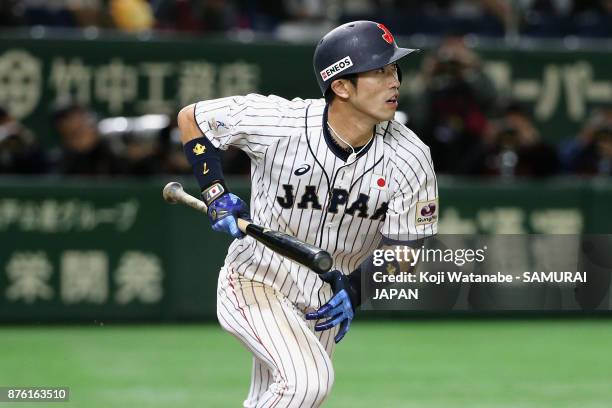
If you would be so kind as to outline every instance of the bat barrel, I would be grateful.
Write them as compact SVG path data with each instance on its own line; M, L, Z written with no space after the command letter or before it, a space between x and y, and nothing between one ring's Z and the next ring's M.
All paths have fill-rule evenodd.
M330 270L333 264L332 256L326 251L320 250L319 253L315 254L312 262L313 266L311 267L316 273L321 274L326 272Z
M274 251L305 266L319 274L329 271L333 263L329 253L317 247L304 242L290 235L277 231L269 230L255 224L249 224L246 229L246 233L261 242Z

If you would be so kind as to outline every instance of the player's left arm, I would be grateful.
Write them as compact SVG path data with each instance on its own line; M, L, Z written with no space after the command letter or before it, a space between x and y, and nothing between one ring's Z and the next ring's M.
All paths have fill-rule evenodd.
M373 256L369 256L355 271L347 275L338 270L333 270L319 276L321 279L329 284L332 288L333 296L329 301L315 312L306 313L306 319L311 320L327 319L326 321L319 323L315 326L315 331L321 331L330 329L340 324L339 330L334 339L337 344L343 338L350 328L350 325L354 317L356 310L362 303L362 279L369 279L373 271ZM408 258L399 262L387 262L378 269L387 270L388 267L397 268L402 271L410 271L415 267L412 259ZM380 249L395 249L395 246L389 245L383 245ZM413 242L404 244L411 247L415 245ZM408 254L414 253L409 250Z
M420 247L425 239L436 234L439 210L437 182L428 148L424 144L406 160L401 158L406 165L395 172L400 175L394 182L393 194L389 202L386 216L380 231L383 236L382 249L395 249L398 245L408 247L406 253L413 255L412 249ZM371 256L348 276L335 269L319 277L331 285L333 292L333 297L317 311L307 314L306 318L310 320L328 318L328 320L315 326L315 330L326 330L341 325L334 341L339 342L349 330L356 308L362 303L361 286L362 279L368 279L373 270L373 260ZM416 263L409 258L392 266L402 271L411 272Z

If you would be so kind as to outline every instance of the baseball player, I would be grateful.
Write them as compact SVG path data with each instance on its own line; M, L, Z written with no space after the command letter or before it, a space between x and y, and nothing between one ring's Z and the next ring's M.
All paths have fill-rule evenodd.
M369 21L356 21L337 27L322 38L315 50L313 69L324 98L287 100L280 97L251 94L198 102L182 109L178 118L185 152L201 188L213 230L230 233L235 239L230 246L218 280L217 316L222 327L236 337L253 355L251 386L243 407L318 407L329 394L335 378L331 358L336 343L346 334L361 299L361 276L367 273L371 264L367 259L378 247L413 243L437 232L437 183L429 150L414 133L393 119L397 108L401 73L396 61L416 50L398 47L392 35L384 25ZM236 225L236 218L245 218L270 229L282 231L326 250L334 257L334 268L321 276L277 254L250 237L244 237ZM249 210L245 202L231 192L223 179L218 149L239 147L250 157L252 189Z

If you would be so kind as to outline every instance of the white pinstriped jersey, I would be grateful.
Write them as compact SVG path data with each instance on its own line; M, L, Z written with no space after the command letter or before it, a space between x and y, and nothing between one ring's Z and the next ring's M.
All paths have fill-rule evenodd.
M348 274L357 268L378 246L381 240L408 242L433 235L437 232L438 204L437 184L429 149L414 133L396 121L381 122L375 128L376 135L353 160L334 143L326 127L327 113L324 99L294 99L290 101L276 96L248 95L198 102L195 108L195 118L200 128L214 146L224 150L230 145L242 149L251 159L251 189L250 210L254 223L290 234L328 251L334 259L334 268ZM272 287L301 308L318 308L331 298L331 288L320 280L314 272L275 253L250 237L231 243L225 262L225 269L246 278Z

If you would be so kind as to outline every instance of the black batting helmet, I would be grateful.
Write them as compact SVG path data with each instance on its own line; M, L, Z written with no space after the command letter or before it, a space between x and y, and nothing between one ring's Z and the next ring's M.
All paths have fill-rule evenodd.
M394 62L411 53L418 50L398 47L393 36L387 28L382 24L370 21L357 21L344 24L327 33L319 42L314 53L313 64L318 84L324 95L332 81L344 75L363 72L379 68Z

